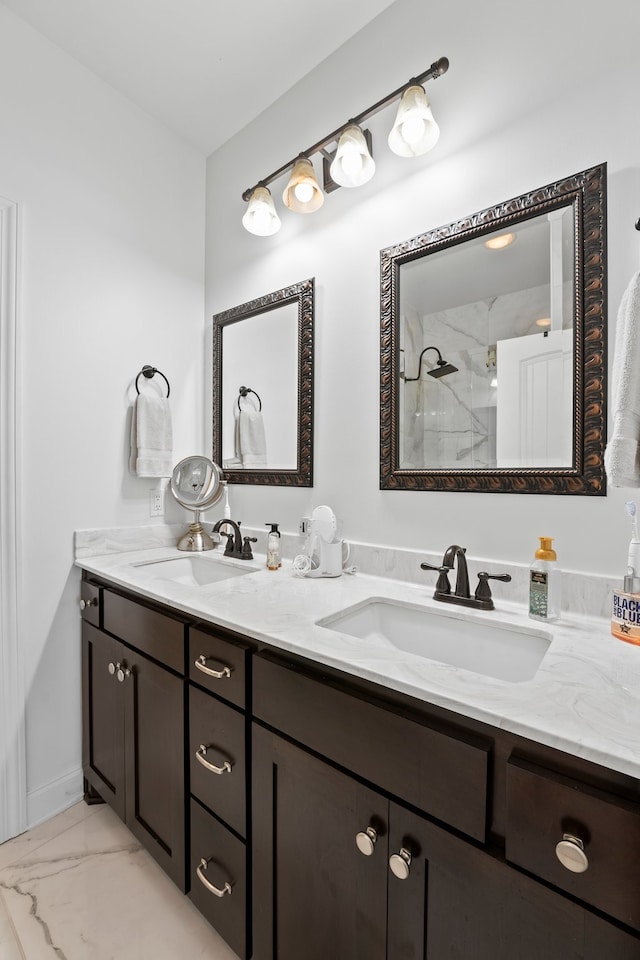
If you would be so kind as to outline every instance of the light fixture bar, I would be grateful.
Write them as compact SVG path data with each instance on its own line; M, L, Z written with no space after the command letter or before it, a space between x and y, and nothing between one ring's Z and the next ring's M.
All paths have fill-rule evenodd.
M436 79L446 73L449 67L449 60L445 56L436 61L422 74L409 80L390 94L348 121L331 133L284 164L252 187L242 193L243 200L248 201L256 188L260 186L265 187L284 174L287 170L291 169L297 160L302 157L308 158L317 153L321 153L331 144L337 141L341 133L351 124L359 125L401 97L404 92L409 86L422 84L432 79Z

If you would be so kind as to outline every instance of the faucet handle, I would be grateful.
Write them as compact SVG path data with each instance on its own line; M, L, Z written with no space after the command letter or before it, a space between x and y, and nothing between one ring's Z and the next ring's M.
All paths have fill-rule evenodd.
M492 593L488 581L490 579L506 582L510 582L512 578L509 574L492 575L487 572L480 572L478 575L479 581L475 593L475 599L488 602L492 605L488 608L493 609Z
M243 539L243 545L241 553L242 559L253 559L253 556L250 544L256 542L257 542L257 537L253 537L245 536Z
M434 566L424 562L420 564L422 570L430 570L437 571L439 575L436 585L436 593L450 594L451 590L450 584L448 578L448 574L452 568L444 565L438 566Z

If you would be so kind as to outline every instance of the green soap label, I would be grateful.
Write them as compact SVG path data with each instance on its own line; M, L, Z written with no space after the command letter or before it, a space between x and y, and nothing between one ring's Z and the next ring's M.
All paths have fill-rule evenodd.
M530 571L529 611L532 615L540 617L547 617L548 609L548 574L543 571Z

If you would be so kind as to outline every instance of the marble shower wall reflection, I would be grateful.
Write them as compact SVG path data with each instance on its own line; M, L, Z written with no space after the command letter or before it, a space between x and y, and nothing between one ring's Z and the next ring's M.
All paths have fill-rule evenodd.
M496 467L496 426L500 373L496 366L496 345L498 341L527 336L544 336L544 329L536 322L549 316L549 284L505 294L421 316L414 306L404 303L401 320L400 438L400 469L481 469ZM420 352L428 346L437 346L445 360L457 367L458 371L436 380L426 372L436 366L436 352L425 353L420 381L406 382L401 375L411 378L417 375ZM573 311L571 282L563 284L564 315L570 328Z

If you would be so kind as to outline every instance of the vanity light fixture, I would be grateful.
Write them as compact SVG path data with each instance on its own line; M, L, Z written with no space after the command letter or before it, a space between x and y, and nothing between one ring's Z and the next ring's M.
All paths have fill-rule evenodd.
M536 326L543 328L549 328L551 325L551 318L547 317L543 317L545 318L540 318L535 321Z
M415 84L406 89L400 102L393 127L388 137L388 144L390 148L396 155L404 157L420 156L429 151L436 143L439 137L439 128L434 119L424 88L420 84Z
M490 238L483 243L489 250L499 250L504 249L514 243L517 238L515 233L505 233Z
M280 229L281 221L276 211L271 194L268 188L262 185L258 185L253 192L246 211L242 219L243 225L248 232L258 236L271 236Z
M283 194L283 201L286 207L294 212L309 213L318 210L324 202L324 193L317 180L311 157L318 153L323 157L323 185L326 193L341 187L355 187L363 185L373 177L375 170L370 132L362 127L363 123L395 101L400 100L394 124L388 139L390 149L398 155L406 157L420 156L433 147L439 138L439 128L433 117L423 84L446 73L449 67L448 59L443 57L436 61L422 74L415 77L283 165L241 195L249 205L241 221L248 231L259 236L272 236L281 226L268 186L288 171L291 175Z
M294 164L289 181L283 193L283 201L286 207L294 212L305 213L312 213L321 207L324 202L324 196L316 178L312 163L306 156L301 155Z
M351 124L342 133L339 140L335 156L330 166L330 177L337 185L350 188L363 185L371 179L375 172L375 163L371 154L371 137L369 131L364 132L358 125Z

